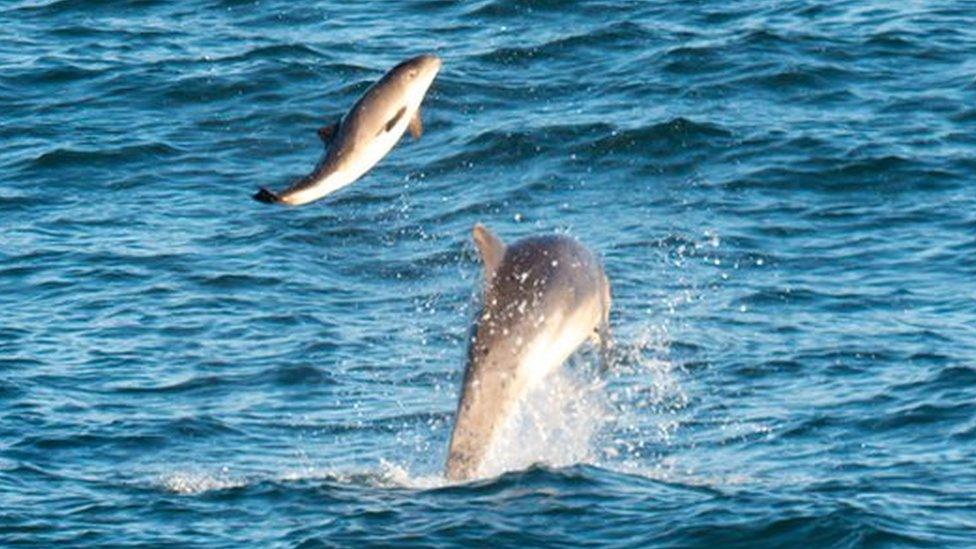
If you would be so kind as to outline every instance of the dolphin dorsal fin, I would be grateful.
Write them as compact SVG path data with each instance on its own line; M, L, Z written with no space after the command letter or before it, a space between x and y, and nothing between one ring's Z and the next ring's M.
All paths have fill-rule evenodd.
M480 223L476 223L472 230L472 235L482 261L484 267L485 281L486 287L489 283L500 265L505 253L505 245L496 235Z

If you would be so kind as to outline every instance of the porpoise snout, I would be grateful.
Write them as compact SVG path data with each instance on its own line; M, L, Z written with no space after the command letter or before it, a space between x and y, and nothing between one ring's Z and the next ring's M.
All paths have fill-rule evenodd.
M407 60L400 64L395 70L417 71L416 75L426 75L432 79L434 75L438 72L442 65L441 59L437 56L433 54L423 54Z
M441 59L437 56L433 54L425 54L417 57L418 60L420 60L421 64L429 70L437 71L441 68L442 64Z

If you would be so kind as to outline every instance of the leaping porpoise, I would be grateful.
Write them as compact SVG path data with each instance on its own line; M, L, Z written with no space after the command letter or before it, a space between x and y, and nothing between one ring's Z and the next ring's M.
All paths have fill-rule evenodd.
M484 267L483 305L471 333L466 367L446 464L446 477L452 481L476 477L497 432L525 391L560 365L587 339L593 339L604 348L610 345L608 319L611 300L609 283L599 260L578 242L568 236L552 235L529 237L506 246L484 226L478 224L473 227L473 236Z
M280 193L275 193L263 187L252 197L258 201L296 206L314 201L357 180L389 152L408 128L415 139L419 138L422 132L419 106L442 64L437 56L428 54L412 58L397 65L368 89L364 95L338 123L324 127L318 131L320 138L328 145L328 150L314 170Z

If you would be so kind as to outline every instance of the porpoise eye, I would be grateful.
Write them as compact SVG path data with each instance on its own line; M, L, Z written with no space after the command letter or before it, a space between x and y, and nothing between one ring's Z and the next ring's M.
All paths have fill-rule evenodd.
M410 78L414 78L418 75L418 71L414 69L415 70L411 70L407 73Z

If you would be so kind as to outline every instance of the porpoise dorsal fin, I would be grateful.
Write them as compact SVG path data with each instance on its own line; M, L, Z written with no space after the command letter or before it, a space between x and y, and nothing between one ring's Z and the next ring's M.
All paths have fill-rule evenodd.
M387 122L382 131L391 131L396 125L406 112L406 106L400 108L394 116Z
M331 125L321 127L317 130L317 134L325 145L328 145L338 130L340 124L338 122Z
M423 125L422 125L420 109L419 108L409 122L408 128L412 136L415 140L420 138L422 134L423 130Z
M485 283L487 287L501 263L505 253L505 246L502 241L481 223L476 223L472 230L472 235L482 261L484 267Z

